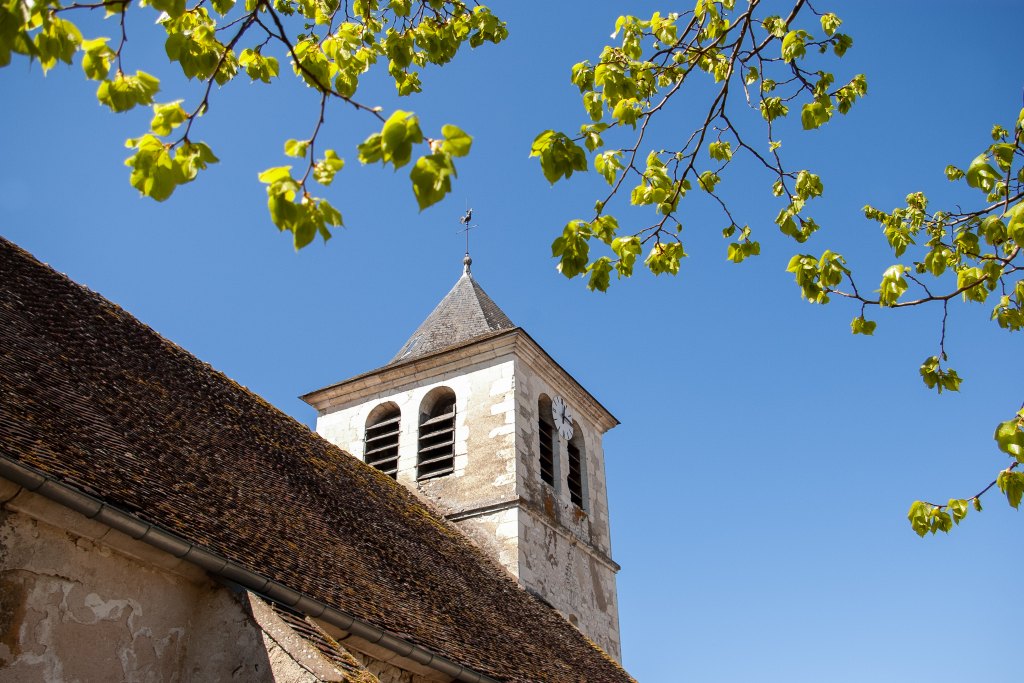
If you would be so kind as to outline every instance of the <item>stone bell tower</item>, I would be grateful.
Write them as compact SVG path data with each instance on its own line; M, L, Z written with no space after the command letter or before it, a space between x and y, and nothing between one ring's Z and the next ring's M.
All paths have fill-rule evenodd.
M462 276L390 361L382 367L302 396L318 411L317 431L325 438L428 499L510 571L525 589L547 602L615 659L621 659L615 576L619 568L611 556L602 435L619 422L521 328L516 326L473 279L467 254Z

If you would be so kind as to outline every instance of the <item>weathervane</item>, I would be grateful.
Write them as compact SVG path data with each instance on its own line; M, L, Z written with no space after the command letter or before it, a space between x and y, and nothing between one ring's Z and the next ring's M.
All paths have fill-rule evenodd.
M473 212L473 208L467 208L465 215L458 220L464 227L455 234L465 233L466 245L466 250L463 262L464 264L464 273L469 274L472 261L470 256L469 241L469 236L470 230L478 226L471 224Z

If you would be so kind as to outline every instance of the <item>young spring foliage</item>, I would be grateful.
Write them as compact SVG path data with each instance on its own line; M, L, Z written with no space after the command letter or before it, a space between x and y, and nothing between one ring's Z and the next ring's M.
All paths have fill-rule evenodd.
M456 173L453 159L468 154L472 138L456 126L446 125L435 139L423 134L414 113L399 111L386 117L379 108L356 100L360 82L371 70L385 71L401 97L421 91L420 71L426 66L447 64L466 45L472 48L506 39L508 29L486 6L441 0L356 0L351 3L328 0L142 0L136 8L126 0L101 0L98 4L45 0L4 0L0 5L0 67L9 65L17 55L40 63L45 72L58 63L71 64L78 59L85 77L98 82L96 99L115 113L152 105L151 129L125 143L134 152L125 162L131 169L130 182L141 194L163 202L180 186L192 182L208 165L219 161L208 145L195 139L199 119L208 111L214 86L227 86L243 72L249 81L270 84L280 77L282 62L290 63L292 74L320 96L319 114L308 137L286 141L285 155L306 161L294 174L291 166L273 166L258 175L266 187L270 217L278 228L291 234L296 250L310 243L317 234L328 240L331 228L342 225L342 215L325 199L313 195L311 185L330 186L345 164L334 148L317 153L328 103L363 116L380 128L357 149L361 163L380 163L398 168L412 162L409 180L421 211L448 195ZM166 32L164 52L188 80L199 82L191 99L163 100L160 80L146 71L129 69L126 13L150 13ZM72 20L80 13L102 7L121 38L85 37Z
M615 277L630 277L639 258L653 274L679 273L683 251L686 198L712 196L725 216L726 257L737 264L761 252L749 225L740 227L718 187L727 184L734 164L747 164L764 172L766 189L782 203L773 221L781 233L803 245L820 229L806 207L825 192L822 179L810 170L790 170L783 164L777 131L780 120L798 115L803 131L812 131L845 114L868 92L863 74L839 82L831 69L831 60L844 57L854 40L840 31L841 19L801 1L782 3L697 0L692 10L647 18L620 16L612 39L595 60L574 65L569 78L581 95L585 119L576 135L546 129L535 138L531 153L552 185L592 166L611 189L595 202L592 217L571 219L551 246L562 275L584 277L590 290L606 291ZM837 297L861 304L851 323L851 333L872 336L878 324L866 316L870 306L897 309L928 304L942 307L937 353L928 353L918 369L924 385L938 393L959 391L963 378L949 366L945 345L948 306L955 301L992 306L991 318L1009 333L1024 329L1024 281L1020 253L1024 243L1024 110L1009 127L994 126L990 144L964 168L947 166L947 179L965 184L978 200L970 207L932 211L923 192L907 194L906 205L887 212L866 205L864 215L877 224L896 261L882 272L874 292L861 291L846 257L834 251L795 254L787 265L803 299L825 305ZM918 534L949 530L965 517L970 500L980 510L980 494L997 486L1017 508L1024 490L1024 474L1013 471L1022 460L1022 416L1001 424L995 435L999 449L1016 460L976 497L939 504L915 501L908 518ZM712 87L694 127L651 139L649 122L692 114L695 100L679 94ZM627 226L614 213L627 207L651 207L651 222Z
M648 17L620 16L609 43L594 62L584 60L571 68L571 81L580 91L585 119L576 135L548 129L537 135L531 149L546 179L553 184L592 167L609 184L610 192L596 201L591 218L570 220L551 248L563 275L586 275L588 288L604 292L610 284L611 271L621 278L630 275L637 255L652 273L679 273L687 199L695 188L718 203L725 217L726 258L738 263L761 252L748 224L741 228L718 188L728 183L733 164L753 164L765 171L765 188L782 202L774 223L781 232L803 244L819 227L806 211L807 203L824 193L821 177L808 170L789 170L782 163L776 131L778 121L798 111L804 130L814 130L847 111L868 91L865 77L857 74L845 83L837 83L831 64L850 49L853 39L838 31L842 21L833 13L822 14L797 1L784 17L761 7L769 3L698 0L692 10ZM648 122L691 113L695 103L678 94L710 84L714 89L693 130L676 130L671 139L648 140ZM653 216L649 225L624 225L615 214L620 206L651 207Z

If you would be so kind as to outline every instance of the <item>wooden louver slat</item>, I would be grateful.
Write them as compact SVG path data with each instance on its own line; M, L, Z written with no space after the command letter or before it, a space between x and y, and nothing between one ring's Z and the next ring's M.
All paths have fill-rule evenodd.
M436 416L431 417L421 422L420 426L421 428L427 426L441 422L446 419L450 418L454 418L455 414L454 407L453 405L450 411Z
M579 448L574 444L570 442L567 446L569 468L569 472L567 478L567 485L572 503L581 508L583 507L582 470L581 454Z
M392 414L386 414L382 420L366 427L364 438L364 462L388 475L397 479L398 463L398 451L400 432L400 411Z
M553 487L555 482L554 465L554 426L543 420L539 420L539 427L540 455L540 468L542 481Z
M435 411L440 414L424 416L420 424L420 433L418 445L417 468L417 479L421 480L448 474L454 471L455 412L454 396L435 406Z

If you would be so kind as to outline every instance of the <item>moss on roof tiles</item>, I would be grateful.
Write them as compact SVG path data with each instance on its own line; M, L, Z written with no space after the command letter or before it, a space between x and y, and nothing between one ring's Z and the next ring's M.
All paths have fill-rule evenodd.
M113 304L38 262L24 251L0 237L0 445L0 456L28 465L269 578L496 679L510 681L629 681L628 675L554 611L528 595L453 526L433 514L397 483L339 450L241 386L163 338Z

